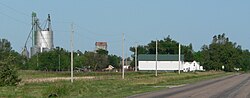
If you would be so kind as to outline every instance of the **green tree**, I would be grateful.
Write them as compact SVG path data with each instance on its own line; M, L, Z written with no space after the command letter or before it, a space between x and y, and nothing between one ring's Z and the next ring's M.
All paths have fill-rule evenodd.
M97 63L95 59L94 58L95 53L93 52L89 52L85 51L84 56L86 57L86 61L84 63L85 66L89 66L91 69L95 69L95 67L97 64L95 63Z
M115 55L108 55L109 66L110 65L111 65L116 68L117 68L117 69L121 67L120 65L121 57L119 57Z
M95 52L89 52L85 51L84 55L83 53L84 58L83 65L88 68L90 67L91 69L95 71L97 70L101 70L105 68L109 65L111 65L116 68L120 68L120 62L121 58L115 55L108 55L108 51L104 50L100 50L102 49L98 50Z
M60 70L70 70L70 52L67 51L62 48L58 47L57 47L52 50L47 52L38 53L35 55L34 55L29 59L27 65L26 63L27 69L38 70L39 70L46 71L44 70L50 71L54 71L59 70L60 67ZM74 53L75 55L73 56L76 56L76 53Z
M104 55L108 55L108 51L107 50L99 49L95 51L98 53L96 54Z
M16 57L12 54L16 53L12 50L11 45L11 44L8 40L4 39L0 39L0 86L16 85L22 80L18 78L17 71L16 67L18 63Z
M86 58L85 65L90 66L91 69L94 70L100 70L106 67L107 67L109 62L108 61L108 55L95 53L93 52L85 52L84 55Z
M179 43L176 41L170 38L170 36L167 36L169 37L162 39L164 40L158 40L158 53L161 54L178 54L179 50ZM155 54L156 50L156 41L151 41L151 42L144 46L140 45L137 48L138 54ZM181 45L181 54L184 54L184 61L194 61L194 58L192 44L187 45L189 46ZM130 47L130 51L135 52L135 47ZM132 65L134 66L134 61L132 61L131 64ZM132 58L134 58L134 55L132 55Z
M228 40L230 39L226 37L224 33L223 34L215 35L213 38L212 43L208 45L204 45L202 48L202 50L196 53L195 52L195 57L198 61L202 62L201 64L203 65L206 70L222 70L222 69L222 66L226 67L223 70L228 71L234 71L234 68L243 68L243 70L246 70L248 67L250 63L248 59L245 58L248 58L250 56L248 52L248 50L242 50L240 45L237 45L237 43L234 43Z
M78 55L74 57L74 67L81 68L85 68L88 67L84 65L87 59L84 55Z

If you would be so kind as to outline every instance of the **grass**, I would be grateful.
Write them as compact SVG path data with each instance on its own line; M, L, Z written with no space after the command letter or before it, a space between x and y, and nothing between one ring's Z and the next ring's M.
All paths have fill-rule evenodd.
M89 73L75 73L75 76L94 76L97 78L90 80L77 80L72 83L69 81L44 82L36 83L24 83L21 85L16 86L12 86L0 87L0 97L6 98L15 97L27 98L42 97L48 97L49 95L56 96L64 98L72 97L79 98L117 98L124 97L135 94L162 89L166 89L166 86L178 85L183 84L191 83L207 79L228 75L233 73L215 72L208 72L186 73L182 73L180 76L176 73L170 73L160 72L157 77L154 76L154 72L129 72L125 74L125 79L121 79L121 73L105 72L91 72ZM67 72L50 72L28 71L20 71L20 76L23 79L41 78L46 77L69 77L71 73Z

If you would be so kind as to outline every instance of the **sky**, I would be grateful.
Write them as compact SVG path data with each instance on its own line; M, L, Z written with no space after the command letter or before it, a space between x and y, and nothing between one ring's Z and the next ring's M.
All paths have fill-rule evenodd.
M122 56L122 33L125 33L125 56L127 57L134 53L129 51L129 47L134 46L136 42L140 45L145 45L152 41L150 40L162 39L168 36L184 45L192 44L195 51L199 51L203 44L210 44L213 36L224 33L232 41L242 46L243 49L250 49L250 4L250 0L0 0L0 38L8 39L11 43L14 50L21 52L29 33L31 29L31 13L36 12L41 24L47 19L47 14L51 14L52 27L54 34L54 46L59 46L68 50L70 50L70 42L71 24L74 23L74 50L87 51L93 51L95 48L95 42L100 41L108 42L108 50L110 54ZM28 47L31 47L31 39L28 42Z

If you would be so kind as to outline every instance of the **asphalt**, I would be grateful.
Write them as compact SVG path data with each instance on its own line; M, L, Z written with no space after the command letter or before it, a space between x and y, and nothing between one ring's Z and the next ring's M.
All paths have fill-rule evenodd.
M250 74L236 74L228 76L214 79L213 79L200 82L192 84L189 84L184 86L167 89L162 90L153 92L151 92L130 96L127 98L250 98Z

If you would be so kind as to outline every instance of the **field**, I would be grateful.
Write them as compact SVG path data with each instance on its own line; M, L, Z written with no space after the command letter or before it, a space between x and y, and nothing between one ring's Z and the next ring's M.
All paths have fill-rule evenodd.
M32 98L35 97L44 97L55 96L68 98L70 97L83 98L81 97L92 98L118 98L140 93L157 90L164 89L171 87L195 82L207 79L228 75L233 73L217 72L205 72L185 73L181 73L181 75L174 73L160 72L157 77L154 76L154 72L129 72L125 73L125 79L121 79L121 73L109 72L93 72L85 73L81 72L73 74L80 79L76 79L72 84L67 77L70 77L70 72L51 72L29 71L19 71L20 77L22 78L22 82L17 86L12 86L0 87L0 97L8 98L11 97ZM82 77L92 77L90 78L80 78ZM50 81L50 79L55 79L57 80ZM66 79L57 79L60 77ZM35 81L37 80L45 80L43 81Z

